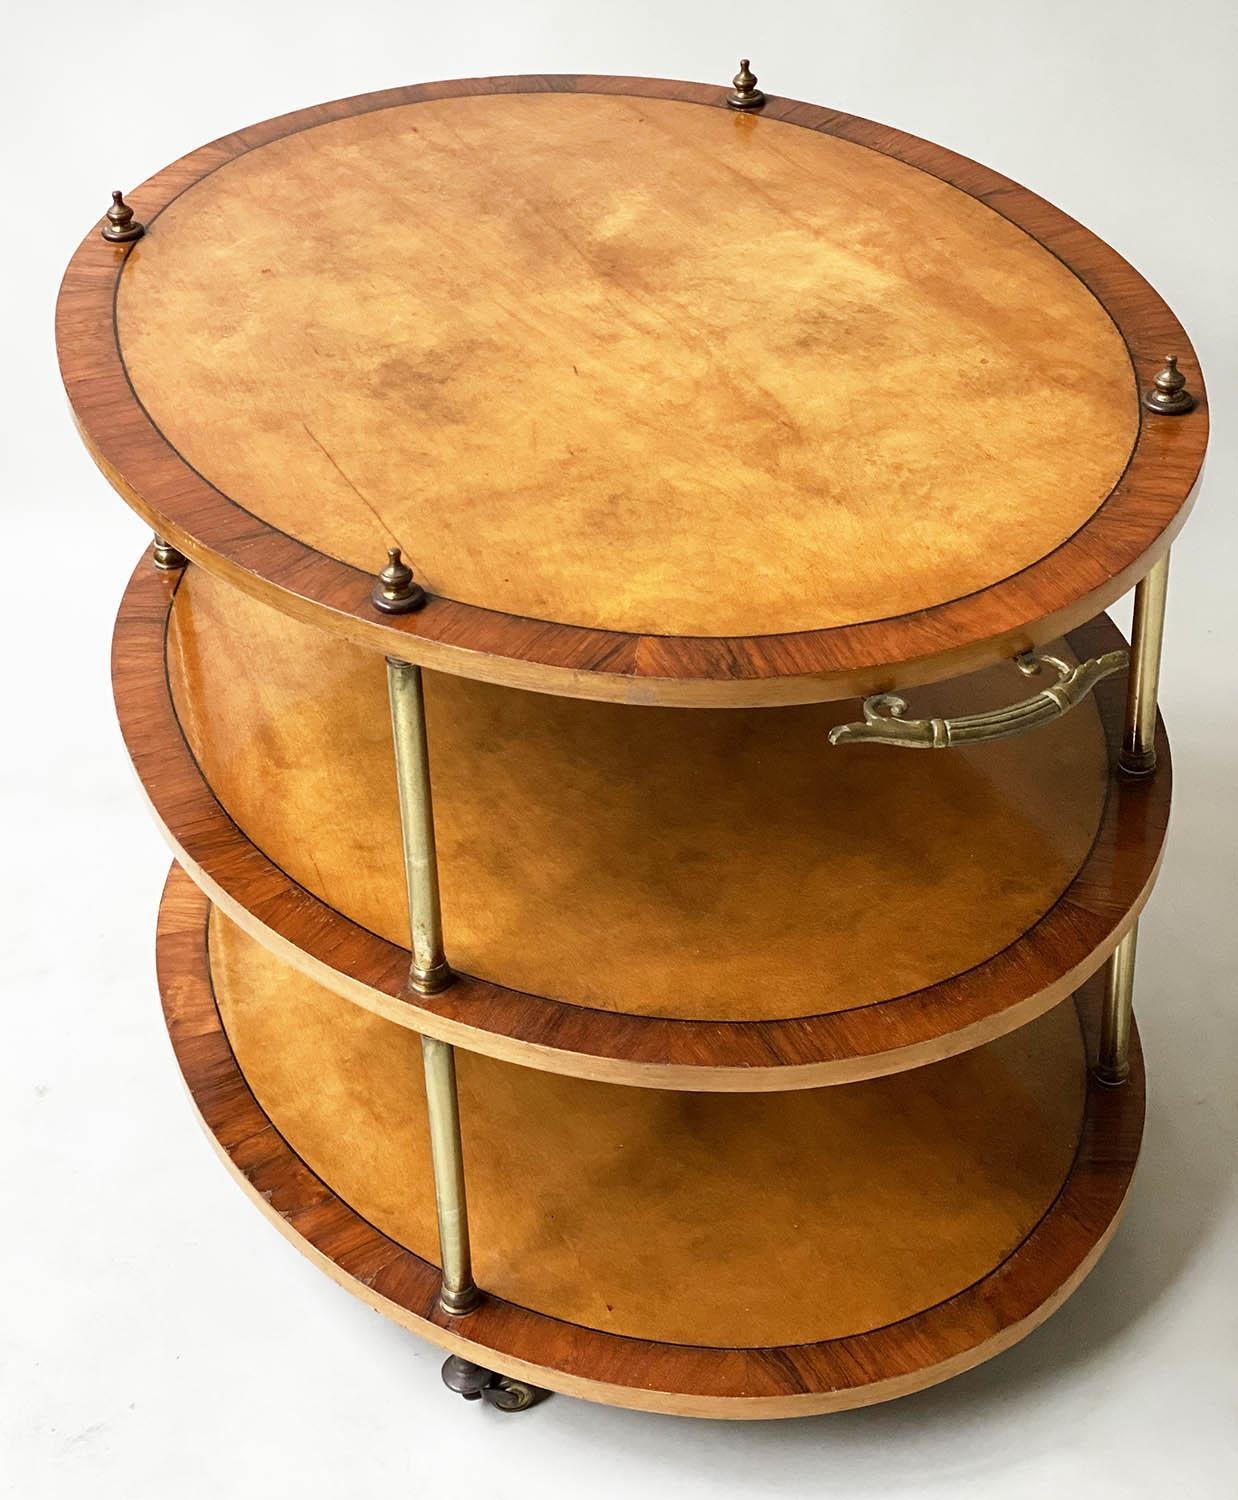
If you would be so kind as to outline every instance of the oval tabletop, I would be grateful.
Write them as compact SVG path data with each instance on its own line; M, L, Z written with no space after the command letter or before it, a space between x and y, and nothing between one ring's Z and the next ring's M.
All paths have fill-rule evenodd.
M203 147L131 195L146 235L123 248L88 235L65 277L59 328L62 366L80 428L106 474L157 529L194 559L298 616L395 655L467 676L583 697L721 706L819 700L956 673L1057 636L1124 592L1164 549L1184 517L1207 439L1203 402L1182 418L1144 412L1139 395L1170 351L1202 397L1191 346L1162 300L1105 245L1030 193L940 148L834 112L770 98L760 112L728 110L723 89L631 79L529 78L421 86L306 110ZM430 595L420 612L386 617L370 601L371 584L396 545Z

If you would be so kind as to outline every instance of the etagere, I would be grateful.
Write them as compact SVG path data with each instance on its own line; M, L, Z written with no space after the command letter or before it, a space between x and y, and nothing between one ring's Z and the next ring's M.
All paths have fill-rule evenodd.
M470 80L392 90L276 118L199 149L114 203L71 260L57 310L61 368L80 432L103 473L157 534L124 594L113 648L117 710L141 782L176 858L159 918L159 981L176 1056L212 1142L260 1210L336 1281L447 1351L447 1385L511 1411L552 1390L631 1407L701 1416L782 1417L873 1403L934 1383L1002 1351L1050 1314L1088 1273L1116 1228L1140 1146L1144 1077L1131 1012L1137 924L1160 864L1170 801L1169 751L1156 706L1170 545L1193 503L1208 430L1204 386L1189 340L1164 302L1104 243L1027 190L939 147L837 112L764 94L746 62L730 87L578 75ZM1130 649L1103 610L1135 588Z

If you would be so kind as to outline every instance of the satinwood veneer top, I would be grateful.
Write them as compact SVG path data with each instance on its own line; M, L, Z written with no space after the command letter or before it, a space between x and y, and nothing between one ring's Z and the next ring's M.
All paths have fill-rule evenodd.
M1203 452L1207 416L1149 416L1138 398L1169 351L1202 396L1194 355L1172 313L1114 252L1028 192L948 152L863 121L779 99L754 114L726 110L723 89L643 80L535 78L422 86L307 110L201 148L130 195L147 235L124 249L89 235L67 274L60 310L61 361L82 432L110 479L160 531L197 561L301 617L384 651L462 675L579 696L717 705L811 701L951 674L1060 634L1126 590L1164 548L1183 517ZM386 618L369 602L370 583L397 544L431 596L423 612Z
M654 1091L567 1078L460 1051L456 1059L475 1273L483 1290L554 1318L624 1336L715 1347L766 1347L861 1335L936 1305L979 1281L1021 1244L1056 1199L1077 1155L1087 1088L1086 1058L1075 1007L1068 1003L984 1047L910 1073L831 1088L743 1096ZM431 1263L438 1249L420 1042L416 1034L325 991L215 911L208 928L211 984L225 1031L245 1079L277 1129L312 1170L370 1223ZM759 1295L775 1274L788 1296Z

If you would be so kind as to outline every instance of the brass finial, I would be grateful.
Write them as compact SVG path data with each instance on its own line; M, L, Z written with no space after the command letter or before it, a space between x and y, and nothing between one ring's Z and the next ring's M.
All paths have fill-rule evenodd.
M187 557L159 534L155 534L152 546L152 556L155 567L164 571L175 571L187 566Z
M1195 398L1187 391L1185 378L1177 368L1177 355L1166 355L1164 367L1156 375L1153 385L1143 394L1143 407L1154 413L1172 415L1183 414L1192 410L1195 405Z
M756 88L757 78L751 71L749 58L740 60L739 71L732 80L734 89L727 99L728 105L734 108L744 110L760 108L766 100L763 92Z
M400 547L390 547L388 551L388 563L378 577L371 595L373 603L380 611L391 614L399 614L413 611L422 607L426 602L425 592L414 580L413 572L402 560Z
M137 240L146 232L142 223L135 220L133 210L124 200L120 190L114 190L112 194L112 203L106 213L106 222L101 230L102 237L107 241L121 243Z

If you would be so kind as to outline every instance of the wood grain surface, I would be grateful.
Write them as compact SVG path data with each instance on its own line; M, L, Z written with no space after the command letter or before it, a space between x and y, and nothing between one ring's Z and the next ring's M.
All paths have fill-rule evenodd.
M1008 947L1054 905L1090 854L1109 790L1108 751L1094 701L1033 735L936 754L827 744L831 725L862 716L858 701L770 710L683 711L567 700L430 673L426 686L444 922L452 963L473 977L578 1006L635 1015L722 1021L774 1020L854 1009L948 980ZM372 654L286 617L194 567L177 593L168 634L168 671L177 718L207 783L240 830L313 896L391 943L407 944L408 918L385 671ZM1022 698L1035 686L1010 663L916 692L914 713L975 713Z
M633 634L716 636L813 630L915 612L984 589L1052 552L1092 516L1125 469L1139 426L1134 373L1118 328L1083 284L1036 240L971 196L890 156L785 122L670 101L590 94L534 93L461 96L347 117L246 152L179 195L125 262L115 314L121 354L139 401L172 447L210 483L259 519L363 571L397 543L433 594L512 615Z
M1065 997L1102 963L1146 901L1160 860L1170 796L1169 748L1160 729L1158 771L1145 781L1120 778L1115 771L1124 687L1119 679L1102 684L1096 699L1109 750L1110 780L1099 828L1085 860L1056 901L1015 941L963 973L894 998L844 1011L778 1020L716 1021L641 1016L563 1002L466 975L435 998L412 996L405 990L408 950L349 919L305 888L257 848L221 806L188 748L167 686L164 636L177 581L143 562L136 571L118 617L113 675L122 728L140 778L178 858L230 917L321 984L401 1024L500 1058L602 1080L676 1089L771 1090L867 1077L912 1067L976 1046L1028 1021ZM1109 621L1100 620L1071 638L1080 655L1093 655L1121 643ZM346 774L346 756L326 765L323 775Z
M438 1272L431 1260L395 1242L344 1201L293 1149L255 1097L224 1034L212 989L206 937L208 902L183 873L173 870L160 914L159 981L172 1041L192 1097L221 1156L262 1212L321 1268L369 1304L452 1352L556 1390L611 1404L696 1416L767 1417L801 1415L882 1401L959 1373L1014 1343L1058 1306L1094 1264L1117 1224L1138 1151L1143 1115L1142 1063L1136 1039L1131 1083L1117 1090L1088 1083L1082 1128L1067 1178L1025 1238L979 1279L934 1305L868 1332L774 1347L719 1347L627 1336L553 1317L491 1293L468 1319L448 1319L436 1306ZM603 1101L595 1111L560 1117L565 1149L650 1109L656 1119L685 1122L680 1108L694 1109L737 1155L723 1157L721 1171L755 1171L759 1159L774 1167L796 1149L773 1129L756 1141L736 1137L708 1097L691 1101L528 1076L530 1089L573 1090ZM598 1226L582 1226L585 1260L572 1271L570 1232L555 1246L554 1229L574 1226L583 1195L579 1179L546 1202L537 1241L529 1241L527 1219L510 1224L517 1264L504 1264L502 1246L476 1246L489 1271L546 1295L569 1295L572 1285L591 1316L606 1312L585 1285ZM1079 1050L1061 1011L991 1052L1016 1065L1013 1117L996 1128L1012 1144L1030 1127L1018 1114L1038 1099L1061 1130L1072 1110L1078 1120ZM324 1069L323 1109L352 1111L408 1148L408 1159L390 1166L396 1198L415 1192L416 1149L391 1114L408 1108L415 1070L371 1098L363 1083L372 1054L344 1040L342 1073ZM477 1121L495 1065L470 1058L465 1129L470 1173L477 1173L478 1224L501 1230L482 1205L501 1175L504 1156L522 1147L498 1138L515 1123L503 1114L520 1096L496 1099L492 1117ZM693 1282L662 1280L640 1316L675 1318L669 1304L699 1301L699 1277L717 1259L724 1281L731 1250L712 1242L695 1245L672 1223L615 1226L656 1248L644 1270L662 1279L678 1253L695 1258ZM267 1046L299 1045L294 1027L263 1031L270 958L238 940L259 967L241 980L231 1024L252 1043L250 1063L266 1065ZM631 1168L615 1164L616 1213L641 1213L693 1169L691 1148L679 1166L662 1154L650 1162L653 1184L633 1184ZM845 1095L897 1089L928 1102L919 1123L943 1122L950 1098L932 1100L931 1071L825 1095L837 1126L846 1118ZM989 1170L996 1194L1023 1170L994 1144L974 1141L979 1155L964 1170ZM841 1294L868 1276L867 1259L881 1247L857 1243L834 1288ZM986 1216L1010 1210L1008 1203L973 1209L953 1250L965 1255ZM1080 1009L1089 1048L1094 1048L1100 986L1094 981L1082 993ZM814 1108L813 1096L791 1095L746 1105L788 1113ZM521 1162L542 1189L556 1190L555 1168L529 1158ZM1060 1066L1058 1096L1037 1082L1036 1036L1047 1071ZM272 1106L296 1116L297 1106L276 1081ZM624 1297L622 1256L605 1275ZM983 1053L945 1065L983 1070ZM387 1042L381 1046L382 1068L400 1070ZM847 1189L864 1192L865 1174L848 1174ZM678 1316L708 1320L711 1311L685 1307ZM812 1284L795 1287L795 1300L817 1296ZM1033 1146L1037 1163L1063 1148ZM546 1254L546 1280L539 1281L536 1263L539 1249ZM332 997L310 999L326 1016ZM769 1302L762 1280L753 1301ZM770 1265L782 1301L787 1288ZM308 1150L325 1145L321 1130ZM757 1274L757 1258L741 1274ZM378 1160L371 1142L364 1159Z
M133 250L108 246L92 231L73 260L62 289L57 320L62 369L80 429L112 484L160 531L195 560L296 616L335 631L365 646L461 675L574 696L706 706L820 701L880 688L924 682L992 662L1083 622L1128 589L1168 546L1188 511L1206 442L1206 403L1196 360L1181 327L1155 293L1114 252L1058 211L1000 176L928 143L835 112L772 97L757 119L740 119L723 111L725 90L650 80L536 76L427 85L326 105L228 136L168 168L130 196L149 233ZM973 222L989 225L981 235L997 246L995 265L1009 267L1003 246L1022 267L1051 265L1041 246L1077 277L1086 294L1052 271L1043 305L1047 319L1077 298L1081 344L1058 351L1058 379L1077 398L1062 408L1035 406L1012 370L1028 357L1020 336L1001 326L1003 299L1022 271L989 296L957 293L967 304L947 358L916 342L929 325L899 326L924 378L917 385L898 359L892 359L889 390L875 375L871 403L843 353L828 364L843 390L833 405L808 381L805 410L787 408L788 394L766 381L761 421L769 423L778 404L791 412L781 445L761 437L752 450L770 496L762 498L749 470L729 465L727 491L700 484L716 471L694 469L704 459L693 434L735 418L723 395L749 380L744 372L717 386L718 411L696 401L691 422L664 421L655 439L642 438L639 452L657 455L664 439L663 489L633 461L634 485L646 484L645 497L629 503L630 490L606 505L597 498L572 513L568 494L530 495L510 509L513 531L502 520L503 473L437 509L450 520L430 544L430 573L443 571L470 599L437 594L417 616L382 618L368 601L372 576L384 559L359 564L318 549L340 545L338 538L318 537L319 546L282 531L209 482L181 455L132 392L116 339L113 301L130 263L136 276L145 260L154 265L165 210L169 241L200 191L215 173L225 185L230 170L238 182L260 169L263 150L297 153L292 141L355 119L354 136L383 139L391 121L415 120L418 108L462 110L500 95L520 96L519 117L544 118L560 106L602 119L601 103L614 106L608 119L698 119L699 127L666 126L668 171L684 152L702 151L713 167L701 173L704 192L729 160L716 152L739 144L755 176L737 177L737 222L744 223L768 168L770 204L765 216L771 264L795 262L802 225L787 219L790 197L801 193L811 206L815 191L803 163L820 155L827 180L832 172L883 181L882 209L908 228L937 196L952 207L932 218L946 237L971 234ZM920 457L899 453L899 432L931 434L934 420L948 425L963 408L936 394L944 384L966 389L965 406L992 400L994 453L982 456L973 448L952 482L965 487L991 464L1011 478L1012 493L1030 495L1051 471L1058 455L1074 454L1073 471L1088 474L1083 501L1057 491L1002 516L1000 546L980 517L1005 504L1006 484L983 505L958 493L943 506L917 490ZM807 494L809 468L800 448L801 434L843 429L852 418L847 447L871 482L870 495L894 473L899 480L893 506L908 524L891 523L889 555L867 555L852 516L822 478L811 504L795 498ZM338 436L316 432L310 419L311 434L296 460L283 456L290 487L304 493L316 464L321 495L354 509L381 480L349 472L358 455L339 448ZM1166 419L1140 414L1136 400L1168 351L1176 352L1200 405L1185 419ZM1089 322L1090 294L1122 335L1131 363L1125 413L1110 407L1103 372L1116 368L1102 353L1104 320ZM552 607L549 590L589 574L588 589L565 585L573 600L596 588L596 596L575 606L581 620L607 616L641 622L640 630L550 621L518 610ZM694 393L708 385L710 364L718 352L704 336L693 362L668 332L676 356L665 354L667 401L683 393L678 380L688 380ZM265 421L253 421L245 434L201 439L207 464L248 462L267 431ZM885 617L845 595L830 547L837 544L839 560L851 556L860 593L869 600L876 575L899 581ZM858 317L873 288L860 272L883 245L884 228L871 216L857 223L853 289ZM238 277L235 302L237 325L226 328L225 346L235 333L239 375L244 376L243 346L251 312L262 325L262 267L252 284ZM546 560L526 559L512 587L526 591L509 613L489 602L493 589L510 575L528 527L549 515L537 538ZM707 307L717 308L717 288L737 273L714 235L702 260ZM716 542L725 582L716 595L689 576ZM849 247L837 243L828 276L814 261L804 266L804 280L815 287L818 272L834 289L842 285ZM829 315L806 323L805 337L828 343L831 321L848 300L837 295L825 304ZM375 428L363 462L381 465L393 446L392 432ZM908 287L927 266L927 247L901 261L896 281ZM635 359L644 343L623 341L624 318L614 318L615 360ZM178 396L159 373L142 381L151 402L173 402ZM984 557L984 569L1016 569L996 581L966 575L965 554ZM953 290L934 280L934 296L915 305L946 317ZM648 627L650 601L657 599L680 612L671 626ZM472 427L453 447L469 473L480 437ZM408 496L410 526L428 531L428 497ZM824 611L816 628L782 628L800 621L806 587L817 591L806 603ZM419 351L430 330L403 331L397 326L393 361L404 345ZM530 339L539 359L553 357L533 306ZM504 390L496 430L518 418L519 397ZM1031 363L1044 373L1051 337L1033 317L1038 353ZM994 382L958 373L960 350L973 352L976 370L990 369ZM559 240L553 286L565 291L563 266L580 267ZM688 487L701 506L702 531L684 508L676 482ZM1016 408L1026 417L1017 441L996 443L998 432L1008 433ZM417 365L423 392L441 375L450 384L449 360L432 373ZM888 397L900 393L906 403L914 386L922 408L894 411ZM1124 470L1117 451L1137 420L1138 435ZM627 545L638 565L628 577L612 561ZM735 283L741 310L760 269L756 255L748 282ZM891 317L898 318L916 300L890 296ZM561 413L535 380L532 391L546 400L557 430ZM1109 494L1100 494L1108 468L1122 470ZM630 275L623 285L623 308L640 288ZM541 471L531 459L524 472L533 491ZM603 417L572 406L580 421L589 426ZM587 556L586 535L597 535L599 557ZM787 536L803 536L803 550L788 553ZM204 241L201 275L215 258ZM376 540L391 527L370 517ZM706 533L721 517L727 522L717 539ZM705 634L675 633L674 624L707 630ZM384 292L372 282L366 284L382 309ZM762 368L743 343L755 380ZM741 421L729 440L744 449ZM415 562L422 539L407 537ZM779 370L798 365L785 351ZM974 590L960 597L944 598L960 586ZM872 465L860 462L866 444L871 446ZM655 491L665 499L661 510L648 497ZM604 384L610 377L601 367L592 377ZM919 531L912 513L930 518ZM775 329L788 327L785 306ZM484 228L478 228L479 253L484 253ZM950 525L950 506L957 508L957 528ZM525 458L534 451L525 428ZM495 285L495 307L507 307ZM1093 393L1080 405L1083 385ZM616 220L615 235L630 233ZM1092 440L1074 444L1086 429ZM980 309L994 302L992 317ZM236 458L218 457L230 447Z
M995 1043L909 1073L830 1088L742 1096L641 1089L577 1080L461 1052L456 1056L476 1279L488 1293L565 1321L626 1336L717 1347L764 1347L860 1335L942 1302L984 1277L1022 1242L1054 1201L1074 1161L1083 1114L1087 1070L1075 1009L1066 1003ZM437 1235L419 1037L317 986L216 912L210 924L210 967L216 1003L237 1062L260 1105L298 1156L362 1217L409 1250L437 1263Z

